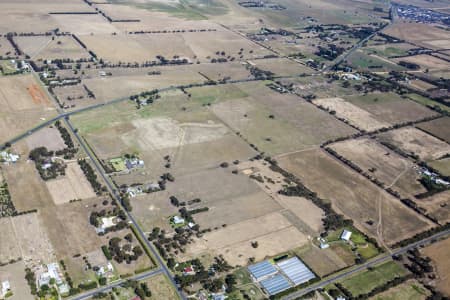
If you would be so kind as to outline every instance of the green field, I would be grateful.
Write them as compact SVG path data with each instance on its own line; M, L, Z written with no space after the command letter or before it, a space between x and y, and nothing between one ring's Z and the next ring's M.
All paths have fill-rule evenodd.
M2 73L6 75L15 73L16 72L17 72L15 65L10 62L12 61L6 60L2 60L4 61L0 61L0 67L2 71Z
M358 69L362 69L374 71L389 71L393 70L398 71L404 70L404 68L400 66L395 63L390 63L386 61L380 59L366 54L360 51L356 51L347 58L347 63L354 68Z
M417 94L406 94L407 97L412 100L426 106L433 106L431 107L437 106L443 110L446 111L450 113L450 107L432 100L430 99Z
M441 174L445 176L450 176L450 159L448 158L446 159L436 160L429 163L430 166L435 169Z
M125 162L123 158L119 157L118 158L114 158L109 160L109 161L116 172L120 172L125 170L126 168Z
M355 246L357 250L356 251L365 259L369 259L379 254L379 250L371 243L366 240L366 237L355 228L351 227L347 227L346 229L352 232L350 240ZM330 232L326 238L328 242L333 243L347 243L339 239L344 229L341 229Z
M392 261L377 266L372 270L367 270L352 277L341 282L342 285L351 292L351 294L355 297L359 295L368 293L376 287L382 285L396 277L404 276L408 273L403 267Z

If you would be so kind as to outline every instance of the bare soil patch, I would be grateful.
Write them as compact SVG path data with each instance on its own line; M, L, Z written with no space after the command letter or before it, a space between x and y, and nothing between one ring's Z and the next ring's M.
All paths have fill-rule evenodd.
M17 259L21 257L21 252L18 244L16 238L11 218L4 217L6 218L0 218L0 230L1 234L0 253L0 263L6 263L13 259Z

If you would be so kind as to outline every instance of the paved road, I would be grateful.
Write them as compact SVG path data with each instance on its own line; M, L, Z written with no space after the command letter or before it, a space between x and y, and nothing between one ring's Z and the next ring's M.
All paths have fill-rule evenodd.
M150 250L158 265L160 269L170 280L178 294L180 299L186 299L185 295L179 291L172 275L170 271L151 242L148 241L146 236L134 218L132 214L125 209L122 204L122 200L120 196L111 182L108 176L105 172L95 156L92 153L84 141L74 128L72 124L68 118L64 118L66 125L76 138L83 149L86 152L98 173L102 177L106 184L108 189L112 196L117 202L121 209L125 211L128 217L132 224L136 229L141 239L146 245ZM80 299L86 299L84 298L77 298Z
M123 279L113 282L106 286L101 287L97 289L85 292L81 294L71 297L67 299L74 300L82 300L87 299L94 296L95 295L102 292L107 292L113 288L113 287L117 287L128 280L141 280L146 279L150 277L158 275L163 273L162 269L158 268L158 269L143 273L124 279Z
M450 234L450 228L449 230L443 231L424 239L411 244L388 253L367 262L357 267L350 270L328 278L322 281L312 285L306 288L292 293L282 298L284 300L293 300L298 298L308 293L324 287L330 284L343 279L368 268L369 267L385 262L391 259L393 256L405 253L409 250L422 245L426 245L434 239L442 238Z

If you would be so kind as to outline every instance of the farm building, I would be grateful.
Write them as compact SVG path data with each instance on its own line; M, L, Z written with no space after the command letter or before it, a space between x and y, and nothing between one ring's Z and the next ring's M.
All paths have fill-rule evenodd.
M277 273L277 270L274 265L272 265L268 260L249 266L248 269L255 281L259 281Z
M345 229L344 230L342 233L340 238L345 241L349 241L352 234L352 232Z
M287 278L292 282L294 286L304 283L316 277L310 270L309 270L307 266L300 261L296 256L291 258L283 261L277 264L277 265Z
M173 217L173 220L174 224L180 225L178 224L184 224L185 220L182 218L178 216L174 216L176 217Z
M5 297L10 290L10 284L8 280L4 280L6 281L3 281L1 287L2 287L0 295L1 298Z
M277 275L261 281L260 283L263 289L270 295L274 295L279 293L291 287L291 285L287 279L282 275L281 274L277 274Z
M55 279L56 284L62 284L63 282L60 275L58 263L51 263L46 266L47 268L47 272L42 273L39 278L38 280L39 286L48 285L49 285L51 279Z

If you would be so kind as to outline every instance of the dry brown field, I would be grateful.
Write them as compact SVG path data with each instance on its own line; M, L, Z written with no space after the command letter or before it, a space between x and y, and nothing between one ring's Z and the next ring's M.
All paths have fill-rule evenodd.
M208 251L212 251L215 255L222 254L226 260L232 265L247 265L249 257L255 257L256 262L263 259L294 248L302 246L307 240L306 236L295 228L281 213L274 213L236 223L204 235L203 237L187 247L186 254L188 256L196 257L200 253ZM252 241L257 241L259 245L257 249L251 246Z
M178 300L179 298L174 288L167 278L163 275L162 274L150 278L145 281L148 284L149 288L152 292L152 296L156 299Z
M326 249L320 249L311 242L303 247L295 250L296 255L298 255L304 263L314 271L318 275L322 277L349 266L337 253L330 248Z
M89 89L93 91L96 96L97 101L105 101L130 96L145 91L149 91L158 88L166 88L172 86L186 85L196 83L202 83L207 80L197 72L184 67L176 68L167 68L169 67L161 69L162 74L157 76L142 75L110 77L107 79L98 77L84 80L83 82Z
M0 141L4 142L47 119L56 115L56 111L50 101L34 79L32 75L20 75L16 76L8 76L0 78L0 104L2 108L0 112Z
M31 291L25 279L25 265L22 260L15 263L0 267L0 282L9 281L13 295L7 298L10 300L31 300L36 299L31 295Z
M436 88L436 86L421 80L412 80L414 81L410 81L410 85L413 87L422 91L426 91L431 89Z
M418 170L418 166L387 148L378 143L372 139L365 138L361 139L355 139L337 143L329 147L338 153L351 161L361 168L367 173L372 175L379 180L384 183L386 187L392 187L403 195L414 195L425 192L424 187L417 181L420 177ZM370 172L371 169L375 171Z
M59 27L61 31L69 32L77 35L90 35L92 32L94 35L99 34L111 34L115 32L119 31L113 24L109 22L101 15L97 14L98 15L51 15L51 21Z
M396 124L411 121L419 120L426 117L437 115L437 113L415 102L403 98L399 95L394 93L369 93L371 94L350 96L344 97L344 99L372 114L374 118L381 122L386 122L392 124Z
M423 123L418 124L415 126L429 133L434 136L446 141L450 144L450 117L445 117Z
M15 260L21 257L21 251L17 242L12 221L12 218L5 217L0 219L0 230L1 234L0 253L0 264L7 263L11 260ZM0 269L1 271L1 266Z
M447 70L450 68L450 64L444 60L440 59L436 57L424 54L422 55L410 56L402 58L398 58L394 60L398 62L401 61L406 61L411 63L418 64L423 70L427 69L431 71L443 70Z
M404 206L399 201L371 183L364 178L321 151L313 150L296 153L278 159L281 166L295 175L310 189L316 192L319 197L330 200L335 210L354 220L356 226L364 232L373 237L377 237L377 224L382 222L382 236L386 243L391 244L431 227L430 222ZM373 221L374 225L368 225L366 221ZM379 212L381 206L381 221Z
M437 269L438 278L437 285L438 289L442 291L445 295L450 295L450 277L448 271L450 267L450 251L448 251L450 243L450 239L448 237L446 240L440 241L433 244L429 246L422 250L425 255L431 258L435 265Z
M251 97L231 99L212 105L212 111L225 123L235 131L239 133L251 143L256 145L259 149L272 155L278 155L284 153L308 148L316 146L327 140L342 136L347 136L357 131L322 111L312 105L293 95L281 95L258 83L236 85Z
M437 219L440 224L444 224L450 221L450 205L449 201L450 197L450 191L444 191L427 198L414 201L419 205L419 206L425 208L429 214Z
M431 167L435 168L441 174L446 176L450 176L450 158L446 158L444 159L436 160L429 163Z
M12 220L13 228L21 253L22 259L27 267L31 267L38 266L42 263L50 263L56 261L56 255L55 250L51 242L47 231L42 219L43 215L39 213L32 213L14 217Z
M395 130L394 130L378 135L378 139L392 144L407 152L417 154L422 160L435 160L440 158L450 152L450 145L418 129L411 127L407 127Z
M371 131L379 129L385 127L389 127L391 124L382 121L378 121L370 112L364 110L349 102L347 102L341 98L326 98L324 99L317 99L313 100L314 104L325 108L330 111L334 111L337 116L346 120L351 124L362 130Z
M189 66L189 70L190 69L199 73L200 73L210 79L215 81L219 81L224 79L229 78L233 80L242 80L247 79L253 77L250 73L246 68L243 62L232 62L230 63L219 64L207 63L197 64Z
M4 37L0 37L0 56L5 56L3 57L10 56L15 56L15 53L14 49L9 41Z
M65 176L52 180L46 181L46 185L51 195L53 200L56 205L67 203L71 200L92 198L96 196L96 195L86 178L77 162L69 162L67 165L66 172Z
M312 74L313 70L301 64L289 59L285 58L273 58L269 59L261 59L250 61L248 62L254 65L261 70L270 71L274 73L278 76L287 76L305 74Z
M46 147L48 150L53 151L64 149L66 146L63 139L62 139L59 130L54 127L47 127L38 131L31 135L26 138L26 142L29 149L34 149L40 147Z
M387 34L404 40L413 42L413 43L434 49L445 49L449 47L450 34L444 30L434 27L431 25L427 24L398 22L383 32Z
M88 52L84 49L70 36L53 36L55 37L47 36L25 36L23 37L16 37L15 40L21 50L35 60L44 59L62 59L67 58L74 59L89 58L90 56Z

